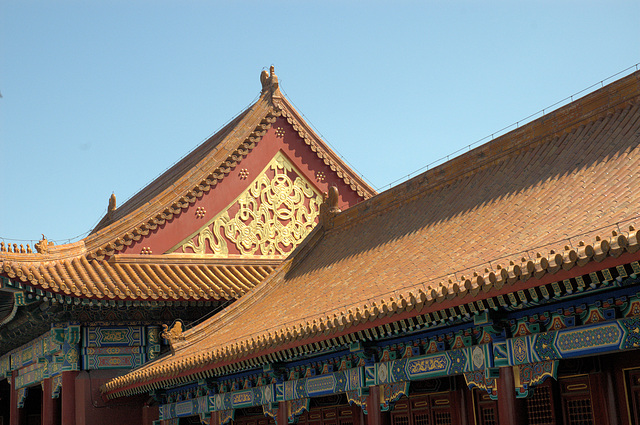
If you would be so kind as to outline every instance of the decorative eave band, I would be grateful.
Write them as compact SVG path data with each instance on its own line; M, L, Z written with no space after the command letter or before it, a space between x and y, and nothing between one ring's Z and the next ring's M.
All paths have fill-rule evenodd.
M175 378L189 380L189 376L226 365L241 362L251 356L258 356L283 349L287 345L300 344L302 340L325 339L330 335L339 334L350 328L365 326L367 322L379 321L390 322L390 317L414 311L418 313L434 303L461 304L456 301L468 295L475 298L481 293L504 292L505 285L511 286L534 278L539 280L564 270L568 271L576 266L583 267L593 262L603 262L606 258L615 259L626 253L634 254L640 250L640 232L630 225L629 232L621 233L614 231L609 239L596 236L592 244L580 243L577 249L568 247L561 253L552 252L547 256L537 255L537 259L518 262L511 261L509 266L474 274L471 278L461 277L459 282L440 283L438 287L428 286L426 291L415 288L377 303L365 304L359 307L353 306L323 317L319 317L257 336L235 341L217 349L182 358L173 362L145 368L114 379L103 386L102 391L110 398L141 392L152 384ZM187 339L183 344L191 344Z

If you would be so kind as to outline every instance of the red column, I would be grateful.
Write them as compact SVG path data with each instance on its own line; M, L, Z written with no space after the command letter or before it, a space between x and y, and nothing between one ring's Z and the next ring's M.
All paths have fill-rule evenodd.
M62 423L65 425L76 425L76 413L75 406L76 402L75 391L75 379L78 373L77 371L62 371L62 384L61 397Z
M54 401L51 396L52 389L51 386L51 378L46 378L48 379L44 379L42 387L42 396L41 419L41 425L55 425L54 420L54 413L53 411Z
M384 425L383 422L382 413L380 407L380 388L377 386L373 386L369 388L369 394L367 397L366 405L367 407L367 425Z
M612 363L601 362L603 370L603 375L602 379L604 382L602 386L604 390L603 393L606 410L608 415L609 425L617 425L621 422L616 404L616 393L614 364Z
M518 420L518 412L516 398L514 375L513 367L501 367L499 370L499 377L497 381L498 393L498 407L499 423L502 425L511 425L519 423Z
M14 370L11 374L11 405L9 408L9 425L19 425L25 422L25 413L24 409L18 409L18 390L16 387L16 378L18 375L18 371Z
M277 417L277 425L287 425L288 423L288 414L287 403L288 402L284 401L279 402Z
M24 422L24 409L18 409L18 392L15 385L15 378L18 372L13 370L11 377L11 382L10 405L10 412L9 425L19 425Z

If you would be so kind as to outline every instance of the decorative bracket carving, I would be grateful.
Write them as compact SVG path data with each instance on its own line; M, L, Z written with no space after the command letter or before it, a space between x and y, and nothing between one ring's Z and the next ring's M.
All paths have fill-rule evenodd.
M286 369L279 363L271 363L263 365L263 371L278 382L283 382L286 378Z
M350 352L356 355L357 357L365 362L365 365L373 365L376 361L376 352L375 348L366 345L358 341L350 345Z

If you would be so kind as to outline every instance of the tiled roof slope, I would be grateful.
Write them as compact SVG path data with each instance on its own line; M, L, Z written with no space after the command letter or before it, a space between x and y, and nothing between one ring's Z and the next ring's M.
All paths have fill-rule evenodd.
M133 299L188 300L235 298L258 284L282 259L252 260L237 258L213 266L205 259L193 265L185 258L153 256L154 263L131 257L125 261L117 258L119 252L143 238L186 209L223 180L236 165L245 158L261 139L277 117L284 116L314 153L342 179L344 183L366 200L376 192L337 157L335 153L314 133L280 92L276 76L271 68L271 74L263 78L263 87L260 99L213 136L121 206L110 211L87 237L76 243L53 246L44 241L43 249L36 253L15 245L7 249L3 243L0 249L0 274L40 289L63 295L99 299L129 300Z
M183 333L184 339L174 343L175 353L113 380L102 389L111 397L140 391L162 381L188 375L376 326L400 318L488 297L505 290L540 285L547 279L564 279L585 270L595 262L621 261L640 255L639 232L628 226L638 217L640 187L640 72L636 72L537 120L322 222L284 263L248 296L205 322Z
M71 296L101 300L156 300L160 301L189 300L215 300L236 298L246 293L266 277L281 261L276 259L214 258L194 258L188 255L177 255L137 256L116 255L107 260L87 260L86 256L80 255L53 261L41 261L38 254L20 254L18 258L9 252L1 261L3 274L12 279L28 283L47 292Z

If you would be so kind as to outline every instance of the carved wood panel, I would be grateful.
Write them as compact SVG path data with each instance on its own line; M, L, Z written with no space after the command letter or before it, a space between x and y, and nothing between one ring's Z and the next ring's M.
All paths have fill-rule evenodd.
M583 375L565 378L559 378L561 402L563 419L564 425L590 425L602 423L601 421L596 421L593 401L590 383L588 375Z
M478 389L474 389L473 392L475 407L475 411L476 423L479 425L499 425L498 408L497 401L493 400L486 391Z
M408 398L404 397L397 402L391 414L391 425L456 425L460 422L456 409L457 401L453 392L447 392L445 393L415 395Z

